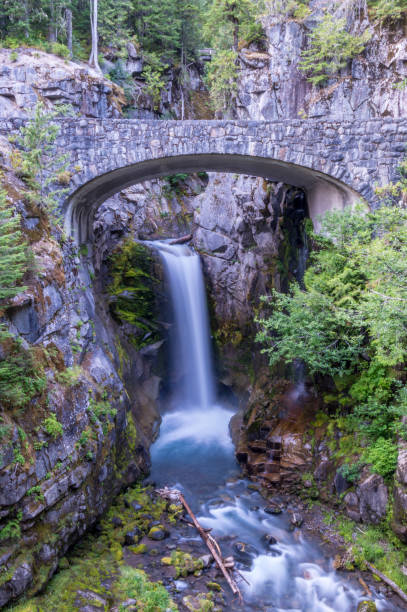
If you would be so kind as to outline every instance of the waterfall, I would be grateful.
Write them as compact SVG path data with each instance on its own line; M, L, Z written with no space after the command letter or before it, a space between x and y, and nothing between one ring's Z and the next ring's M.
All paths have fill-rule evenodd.
M210 333L206 302L206 296L199 256L188 247L184 245L170 245L164 242L151 242L157 250L164 265L174 316L174 323L171 340L172 354L172 366L182 373L182 379L175 395L175 400L185 405L196 408L207 409L214 404L215 396L215 388L210 346Z
M320 612L353 612L364 596L357 584L338 578L319 547L292 531L288 514L270 515L265 507L267 503L258 492L253 490L242 476L234 456L234 449L229 432L229 423L234 411L216 398L214 376L211 360L210 339L205 291L199 257L187 246L169 245L164 242L149 242L150 246L156 248L163 262L174 315L174 323L170 340L172 347L171 367L184 373L170 401L163 402L160 434L151 448L152 466L150 476L157 487L169 486L182 490L203 527L211 530L221 545L223 557L234 556L238 570L247 582L240 583L244 596L244 610L251 612L262 609L297 610ZM174 538L171 544L196 555L202 553L194 533L188 531L178 539ZM242 610L242 606L229 598L229 593L225 591L224 596L229 610ZM301 387L297 384L290 399L294 403L300 403ZM381 600L377 596L376 603L378 611L391 607L380 608Z

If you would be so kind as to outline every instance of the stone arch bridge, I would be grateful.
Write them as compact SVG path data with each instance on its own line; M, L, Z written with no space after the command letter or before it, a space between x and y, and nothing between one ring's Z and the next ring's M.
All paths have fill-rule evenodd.
M60 120L60 132L56 142L57 153L69 153L72 176L68 194L61 204L67 232L74 234L80 243L90 239L94 211L103 201L118 191L134 183L179 172L212 171L239 173L258 176L304 188L307 194L311 217L315 218L326 210L350 204L361 197L373 205L375 185L383 186L397 177L397 168L405 154L407 137L407 118L393 119L385 118L362 121L308 120L288 120L276 122L254 121L146 121L123 119L80 119L68 118ZM0 120L0 133L14 133L24 122L20 119Z

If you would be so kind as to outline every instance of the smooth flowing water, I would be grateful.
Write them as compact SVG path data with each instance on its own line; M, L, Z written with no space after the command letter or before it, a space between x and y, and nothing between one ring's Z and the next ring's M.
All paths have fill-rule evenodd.
M234 449L229 433L229 425L233 410L217 401L211 355L210 338L205 292L199 257L187 246L172 246L158 241L155 245L165 266L174 316L171 366L181 377L163 415L159 438L152 447L152 479L160 486L169 486L181 489L195 510L202 525L211 529L221 546L224 557L233 553L239 570L246 580L240 583L245 601L242 607L230 602L229 609L259 610L284 610L308 612L354 612L363 595L354 578L340 579L332 567L332 559L326 558L317 543L304 540L299 530L291 531L287 515L271 516L264 511L267 502L255 491L248 488L248 482L242 477L234 456ZM379 611L395 609L378 596L375 601Z

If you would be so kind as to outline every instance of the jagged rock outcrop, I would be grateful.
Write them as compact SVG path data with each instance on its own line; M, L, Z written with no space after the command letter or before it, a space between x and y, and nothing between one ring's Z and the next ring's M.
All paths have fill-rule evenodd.
M0 145L3 180L9 200L22 215L22 232L32 251L33 264L24 281L28 288L10 303L2 306L2 320L9 328L10 333L21 342L27 358L32 359L35 375L44 377L44 385L22 408L12 405L0 405L0 607L27 590L34 592L43 586L56 569L60 557L101 515L121 488L133 482L148 472L149 465L148 448L155 434L158 417L156 406L160 380L153 367L157 350L137 351L120 325L113 321L97 292L91 259L77 249L69 239L60 244L52 237L46 214L24 198L25 186L13 173L8 164L10 145L2 139ZM1 353L2 361L7 355L6 347Z
M367 43L365 51L348 63L347 67L322 87L312 87L298 67L302 50L306 48L310 32L316 23L313 16L303 22L292 19L279 19L266 14L263 21L266 35L265 49L242 49L241 54L241 70L239 80L237 107L237 116L242 119L267 120L312 117L349 119L351 117L363 120L378 117L399 117L404 115L407 102L407 89L394 87L407 77L407 42L405 35L405 24L401 21L383 26L367 23L364 13L360 15L356 13L350 17L350 30L358 34L366 28L371 29L371 40ZM323 0L318 0L312 3L314 13L324 4Z
M393 494L394 499L393 510L393 517L392 528L399 538L405 543L407 543L407 444L404 440L400 440L399 447L398 461L395 478L395 484Z
M38 50L20 48L13 51L6 49L0 49L0 118L15 117L26 117L29 110L40 100L47 106L52 106L56 104L69 104L73 110L87 117L112 118L121 116L121 107L125 101L122 89L92 69L85 63L78 64Z

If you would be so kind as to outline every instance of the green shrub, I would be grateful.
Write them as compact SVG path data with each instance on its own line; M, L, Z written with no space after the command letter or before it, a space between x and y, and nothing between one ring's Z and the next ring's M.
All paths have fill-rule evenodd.
M148 578L142 570L138 570L128 566L123 566L120 571L120 577L117 586L118 592L125 601L130 598L137 600L137 606L145 612L157 612L157 610L177 610L176 606L171 600L169 595L165 588L162 584L149 582ZM120 606L119 610L125 610L125 606Z
M4 424L3 418L1 416L0 418L0 442L1 442L9 437L12 430L12 426L9 424Z
M24 465L25 463L25 459L21 451L21 449L19 446L18 448L14 448L13 452L14 456L13 463L21 465Z
M53 54L63 58L67 58L70 56L70 52L67 46L63 44L57 42L53 42L50 46L49 51Z
M68 105L58 106L51 110L45 108L44 104L40 100L31 112L29 121L24 124L16 140L20 148L14 164L14 169L22 178L26 184L27 189L25 195L29 202L38 206L47 212L51 220L56 224L61 220L58 207L59 199L69 190L55 185L58 175L67 170L68 158L66 154L56 156L54 148L55 142L61 128L54 122L55 118L72 110Z
M103 422L108 417L114 417L117 413L117 409L111 407L110 401L104 400L96 401L92 396L89 400L89 406L88 410L92 417L98 421Z
M59 422L55 413L51 412L49 417L43 420L42 426L46 433L52 437L54 440L63 434L63 425Z
M74 365L73 367L67 368L56 375L56 380L60 383L68 387L72 387L78 384L80 380L82 372L82 368L78 365Z
M168 65L164 63L158 53L151 52L144 54L146 62L142 74L145 80L146 87L145 89L147 94L151 96L155 110L158 110L161 102L161 93L166 84L164 74L168 67Z
M238 76L237 59L237 53L232 50L225 50L223 51L218 51L210 63L207 68L205 79L209 92L211 103L214 110L219 113L226 113L233 108L237 90L237 80Z
M27 491L26 495L35 497L36 501L42 501L44 500L44 496L42 492L40 484L32 487Z
M19 511L16 518L9 520L7 524L0 531L0 541L3 541L12 539L16 540L21 537L21 528L20 524L22 517L22 511Z
M302 52L302 57L299 68L308 74L308 80L315 85L321 84L334 76L347 65L348 61L362 52L371 35L368 29L361 36L355 36L346 31L346 19L337 19L332 15L328 13L323 18L310 35L310 43L309 48Z
M351 463L346 463L341 466L339 470L344 479L353 484L359 480L362 468L363 468L363 462L358 461Z
M283 21L290 17L300 21L308 17L311 13L308 0L271 0L268 4L268 8L272 17L279 21Z
M388 439L380 438L368 448L364 455L364 458L371 466L372 471L384 477L388 477L392 475L397 467L398 449L397 444Z
M36 366L34 354L32 350L23 350L17 342L12 344L12 350L5 360L0 361L0 403L9 407L23 407L33 398L44 391L47 385L47 381L42 371Z
M88 429L86 429L82 431L79 439L77 443L77 446L84 447L86 446L89 440L91 435L91 431Z
M342 457L345 453L345 444L353 444L356 435L360 445L370 445L371 454L363 460L372 464L372 469L382 475L390 476L396 467L397 449L394 441L397 435L407 439L407 428L401 419L407 415L407 391L403 378L407 362L407 311L403 306L407 301L407 211L402 207L383 206L375 211L367 212L362 208L326 214L322 224L322 235L312 237L315 247L304 277L305 289L295 284L288 295L274 292L264 300L267 308L271 305L270 315L258 320L260 328L257 338L265 344L271 367L282 361L292 363L297 359L303 360L317 385L324 375L324 392L329 379L335 392L325 393L331 406L336 405L346 419L348 434L341 439L339 451Z
M392 20L396 20L400 18L407 10L407 0L369 0L368 4L371 8L371 14L373 18L379 21Z

